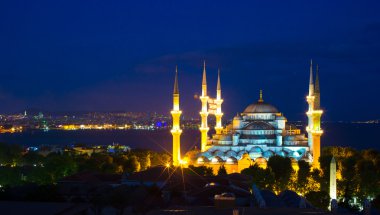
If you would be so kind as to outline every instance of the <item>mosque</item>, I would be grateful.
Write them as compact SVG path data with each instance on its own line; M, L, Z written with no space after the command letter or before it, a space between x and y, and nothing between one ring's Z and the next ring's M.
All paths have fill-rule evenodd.
M180 150L180 136L182 131L180 127L180 118L181 112L179 108L178 74L176 70L173 97L173 109L171 113L173 118L173 125L171 130L173 137L173 166L192 164L193 165L204 165L213 168L215 173L222 164L226 169L228 173L239 172L244 169L255 163L265 166L269 158L274 155L290 157L293 161L304 160L311 163L314 168L319 168L320 146L320 138L323 133L320 126L320 119L323 112L320 107L320 95L318 71L318 64L316 69L315 82L314 81L313 66L311 61L310 70L309 90L306 100L309 106L306 114L308 118L308 124L306 128L307 135L295 126L287 123L287 118L274 106L264 101L263 94L261 90L257 101L249 105L239 114L234 117L231 123L223 127L222 122L223 113L221 108L223 103L219 70L218 75L216 94L216 98L209 97L207 93L206 66L203 67L202 93L200 97L202 107L200 112L201 120L200 128L201 136L200 150L193 159L184 158L182 161ZM209 129L207 121L210 114L216 117L215 134L209 137L208 133Z

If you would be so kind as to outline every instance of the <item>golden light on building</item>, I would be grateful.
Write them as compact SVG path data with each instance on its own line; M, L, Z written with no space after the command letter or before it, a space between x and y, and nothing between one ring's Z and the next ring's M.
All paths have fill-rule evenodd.
M173 166L178 166L182 163L180 163L181 159L180 146L180 136L182 132L181 128L180 127L180 116L182 112L179 108L179 103L180 105L179 98L178 77L178 71L176 67L176 72L175 77L173 95L173 110L171 111L172 119L173 123L171 131L173 139L173 147L172 145L173 150L172 154L173 158Z
M223 100L221 96L220 70L218 70L218 74L216 94L216 98L210 98L207 94L207 85L206 70L205 61L203 66L202 87L202 93L200 97L201 102L202 106L200 114L201 118L201 123L200 127L201 135L201 151L204 152L209 148L208 143L208 134L209 128L207 122L207 118L209 114L215 115L216 121L215 127L216 135L221 135L223 130L222 122L222 118L223 114L221 107Z
M200 150L194 150L197 154L186 162L181 158L180 149L180 136L182 131L180 128L180 118L181 112L179 108L178 73L176 72L173 97L173 110L171 111L173 122L173 126L171 131L173 138L173 166L181 166L190 164L199 166L204 165L212 168L215 173L221 165L225 166L228 173L239 172L243 169L255 164L262 168L266 168L268 159L272 156L276 155L292 158L292 167L297 172L299 168L296 161L303 160L310 162L313 168L319 168L320 148L320 139L323 132L321 128L321 118L323 111L320 107L320 94L319 87L318 66L317 68L315 84L313 80L313 68L311 63L310 70L309 92L306 98L308 105L308 109L306 113L308 120L306 128L307 136L296 125L286 124L287 120L283 114L274 106L264 102L262 92L260 89L260 96L258 101L249 105L242 113L235 116L230 124L222 127L222 118L223 114L221 106L223 102L221 93L220 72L218 69L216 97L209 97L207 90L206 66L204 62L202 77L202 93L198 96L202 104L200 114L201 120L199 129L201 133ZM209 129L208 122L208 115L215 115L215 132L210 139L208 133Z
M216 118L216 127L215 125L216 134L221 134L223 129L222 124L222 118L223 114L221 110L221 104L223 103L223 99L221 97L221 92L220 75L220 70L218 70L217 90L217 96L215 100L216 108L215 116Z
M201 134L201 152L206 151L206 149L208 138L208 134L209 128L207 124L208 110L208 102L209 98L207 95L207 85L206 74L206 70L205 61L204 63L203 71L202 86L202 93L200 97L201 102L202 104L202 108L200 113L201 119L201 124L200 128Z
M320 168L319 162L320 154L320 139L323 132L320 127L321 121L321 117L323 112L320 108L320 98L319 77L319 73L318 75L319 69L317 64L316 76L316 80L314 84L313 77L313 68L311 60L310 68L309 91L308 96L306 97L309 107L306 113L308 117L308 126L305 128L308 133L308 146L312 153L313 159L312 164L313 168Z

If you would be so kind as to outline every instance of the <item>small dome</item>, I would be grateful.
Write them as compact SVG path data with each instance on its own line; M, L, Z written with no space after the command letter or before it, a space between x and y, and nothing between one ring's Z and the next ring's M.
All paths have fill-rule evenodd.
M224 152L217 150L213 152L214 157L215 156L222 157L224 156Z
M268 158L274 155L274 153L272 151L268 150L264 152L263 155L265 158Z
M284 151L279 151L275 153L278 155L284 157L286 157L287 153Z
M262 149L260 147L257 146L253 147L250 151L250 153L262 153Z
M230 150L226 152L225 155L227 157L236 157L237 155L238 154L234 151Z
M248 152L243 150L241 152L240 150L237 154L237 158L240 159L242 159L244 155L245 156L249 156Z

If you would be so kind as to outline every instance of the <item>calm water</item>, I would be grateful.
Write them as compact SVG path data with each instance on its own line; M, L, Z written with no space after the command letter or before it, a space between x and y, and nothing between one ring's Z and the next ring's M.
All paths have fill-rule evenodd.
M82 130L72 131L52 130L48 132L38 131L26 131L22 133L6 134L0 134L0 141L3 142L28 146L47 145L68 145L73 144L102 145L116 143L128 145L133 148L145 148L155 150L171 150L171 135L169 130L152 131L130 130L116 130L112 131L102 130ZM380 151L380 140L377 138L380 133L380 124L360 124L338 123L325 123L323 126L325 132L322 138L322 146L349 146L358 149L374 148ZM195 146L199 147L200 137L199 131L195 130L184 130L181 140L182 146L182 151L186 151Z

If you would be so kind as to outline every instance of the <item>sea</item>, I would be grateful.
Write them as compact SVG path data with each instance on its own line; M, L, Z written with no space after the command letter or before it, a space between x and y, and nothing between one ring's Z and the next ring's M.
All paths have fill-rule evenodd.
M158 151L171 151L171 147L172 137L169 129L147 131L149 130L76 130L72 131L62 130L51 130L47 131L37 130L28 130L18 133L6 133L0 134L0 142L23 145L24 147L45 145L66 146L75 145L79 144L84 145L104 145L117 144L126 145L132 148L148 149ZM336 146L351 147L359 150L372 148L380 151L380 142L379 138L380 130L380 124L352 123L323 123L324 133L321 142L321 146ZM200 134L199 130L184 130L181 136L181 151L184 152L200 146Z

